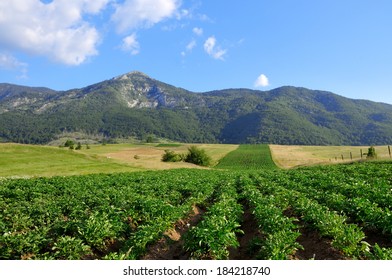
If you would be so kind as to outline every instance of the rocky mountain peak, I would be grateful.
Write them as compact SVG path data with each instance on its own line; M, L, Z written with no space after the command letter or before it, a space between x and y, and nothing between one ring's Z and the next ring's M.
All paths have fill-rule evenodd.
M125 80L123 81L130 80L134 80L147 79L151 79L149 76L142 72L138 71L132 71L127 73L126 73L113 78L112 80Z

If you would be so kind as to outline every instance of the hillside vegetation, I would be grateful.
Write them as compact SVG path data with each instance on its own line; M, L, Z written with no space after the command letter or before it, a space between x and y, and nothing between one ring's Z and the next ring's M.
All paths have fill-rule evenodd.
M22 143L47 143L55 139L59 135L69 132L82 132L86 135L101 135L101 140L109 140L117 138L135 137L139 139L145 139L150 135L187 143L259 143L309 145L384 145L392 143L392 105L361 100L353 100L328 92L288 86L266 91L259 91L247 89L235 89L219 90L202 93L195 93L157 81L139 72L133 72L80 89L58 92L49 89L24 87L0 83L0 141L10 141Z

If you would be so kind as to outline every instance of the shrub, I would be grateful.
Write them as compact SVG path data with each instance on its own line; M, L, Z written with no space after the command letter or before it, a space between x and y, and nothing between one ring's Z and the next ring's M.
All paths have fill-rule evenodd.
M75 142L72 140L67 140L64 145L64 147L68 147L70 149L74 149Z
M178 162L182 160L182 159L181 155L177 154L174 152L170 150L165 150L165 152L163 156L162 157L162 161L165 162Z
M377 158L377 156L374 146L372 146L368 149L367 158L369 159L373 159Z
M205 150L199 148L195 146L192 146L188 148L188 153L185 157L185 161L189 163L191 163L202 166L208 166L210 165L212 161L211 157L206 154Z

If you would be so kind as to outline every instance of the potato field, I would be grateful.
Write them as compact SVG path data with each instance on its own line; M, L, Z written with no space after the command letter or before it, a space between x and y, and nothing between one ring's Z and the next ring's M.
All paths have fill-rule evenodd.
M43 178L19 179L0 179L0 259L77 259L270 259L285 260L296 259L392 259L392 162L367 162L342 165L311 167L288 170L280 170L275 167L265 146L242 147L231 153L214 169L187 169ZM250 160L237 160L241 153Z

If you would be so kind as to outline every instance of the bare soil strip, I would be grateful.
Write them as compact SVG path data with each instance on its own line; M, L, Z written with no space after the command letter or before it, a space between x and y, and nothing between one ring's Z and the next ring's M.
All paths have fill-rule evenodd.
M300 249L294 254L293 258L299 260L307 260L311 259L318 260L342 260L347 259L343 254L331 246L331 241L327 239L320 236L318 232L307 227L300 223L300 231L301 235L298 237L297 242L301 244L305 249Z
M293 256L293 259L302 260L308 260L312 259L317 260L343 260L348 258L341 254L343 253L332 247L331 242L328 238L323 237L315 230L308 227L305 222L300 219L300 217L296 216L291 208L284 211L284 213L287 217L291 217L297 219L297 221L293 223L297 224L299 231L302 234L297 238L297 242L304 248L297 250Z
M197 224L202 218L204 211L200 208L194 205L192 212L185 220L179 220L175 225L173 229L171 229L164 233L164 236L156 243L150 246L147 250L147 252L142 259L147 260L187 260L190 256L189 252L186 252L183 247L184 243L184 239L182 237L189 229L191 227Z
M364 230L366 236L364 240L368 243L373 246L377 243L381 248L392 248L392 241L391 237L383 234L381 232L368 230Z
M229 259L234 260L249 260L256 259L257 252L251 250L251 245L252 241L256 238L261 238L261 235L259 231L257 223L254 216L247 205L244 205L245 209L244 208L243 220L241 224L241 229L244 233L238 235L238 239L240 246L237 248L230 248L229 253L230 251Z

